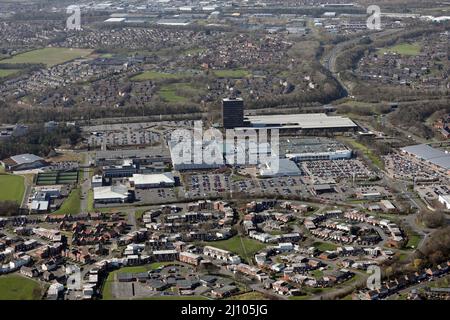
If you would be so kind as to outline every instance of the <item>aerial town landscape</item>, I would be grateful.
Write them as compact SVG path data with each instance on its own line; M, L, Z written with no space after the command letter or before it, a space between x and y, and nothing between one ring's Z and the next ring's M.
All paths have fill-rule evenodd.
M100 0L6 0L0 2L0 300L450 300L450 2L435 0Z

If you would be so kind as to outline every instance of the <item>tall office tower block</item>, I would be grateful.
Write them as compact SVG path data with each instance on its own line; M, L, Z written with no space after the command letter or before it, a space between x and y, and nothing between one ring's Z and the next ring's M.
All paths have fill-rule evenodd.
M224 98L222 104L222 114L223 128L230 129L238 127L242 127L244 124L244 103L242 98Z

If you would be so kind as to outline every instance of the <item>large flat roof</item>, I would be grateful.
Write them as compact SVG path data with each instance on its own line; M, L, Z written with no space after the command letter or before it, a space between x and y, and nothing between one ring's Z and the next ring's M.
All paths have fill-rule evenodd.
M124 200L128 198L129 194L128 190L126 186L118 185L116 186L111 186L97 187L93 188L94 196L94 200L115 199L119 198Z
M251 123L252 127L271 127L275 128L279 127L288 128L316 129L325 128L354 128L358 126L350 119L340 116L329 116L324 113L309 113L307 114L289 114L273 115L251 116L246 117Z
M262 167L260 171L260 175L263 176L290 175L297 175L301 174L301 171L297 165L292 161L291 160L282 158L278 160L278 168L275 168L267 164Z
M154 174L133 174L133 177L128 179L133 182L134 182L135 185L148 185L169 184L174 184L175 182L174 178L172 173L166 172L168 173Z
M424 144L415 145L402 148L401 150L410 154L412 154L418 158L425 160L429 162L445 169L450 169L450 154L438 149L433 148L428 145Z

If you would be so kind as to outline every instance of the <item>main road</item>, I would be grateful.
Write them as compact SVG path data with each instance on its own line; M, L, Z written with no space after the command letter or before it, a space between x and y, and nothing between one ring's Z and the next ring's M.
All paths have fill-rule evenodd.
M346 41L341 42L334 46L332 50L322 57L322 64L333 76L339 83L344 90L344 96L348 96L351 95L350 90L346 85L341 79L339 74L337 70L337 58L341 52L359 43L363 38L368 37L373 41L374 40L381 37L395 33L403 30L395 30L389 29L387 30L370 34L364 34L351 39Z

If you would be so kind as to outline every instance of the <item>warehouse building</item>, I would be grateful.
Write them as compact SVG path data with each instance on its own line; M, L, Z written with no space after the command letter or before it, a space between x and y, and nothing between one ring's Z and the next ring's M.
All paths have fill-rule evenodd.
M292 176L296 176L301 175L301 171L297 165L292 161L288 159L278 159L278 166L273 161L263 164L260 169L259 173L261 177L271 177Z
M204 170L217 169L223 167L224 165L223 153L217 156L216 161L206 161L203 158L198 161L194 158L194 150L195 146L192 144L190 148L184 149L182 143L180 144L174 141L169 141L168 145L170 152L172 164L173 169L178 171L197 170ZM206 144L199 147L203 155L204 150L208 145Z
M175 181L174 177L172 173L166 172L168 173L154 174L135 174L129 179L131 186L137 189L143 189L169 187L175 187Z
M311 131L325 131L340 132L355 131L359 128L352 120L346 117L338 116L329 116L325 113L309 113L305 114L291 114L273 115L249 116L245 118L245 122L251 127L255 128L278 129L285 132L287 131L296 132L300 131L304 132Z
M20 155L16 155L5 159L1 162L7 171L13 171L28 170L40 168L46 166L47 162L42 158L38 156L31 154L22 154Z
M131 159L126 159L124 160L123 160L121 165L117 165L105 166L101 169L103 170L104 177L109 178L113 178L130 177L134 174L137 173L138 169Z
M130 200L130 193L127 187L123 185L117 185L113 186L109 186L99 187L93 188L94 196L94 203L101 203L105 204L110 203L124 203Z
M286 157L292 160L297 162L302 161L306 161L329 160L333 160L352 159L352 150L335 150L337 151L317 152L294 153L286 153Z
M435 169L443 171L447 174L450 174L450 154L441 150L433 148L428 145L424 144L409 146L401 149L402 152L416 158Z

